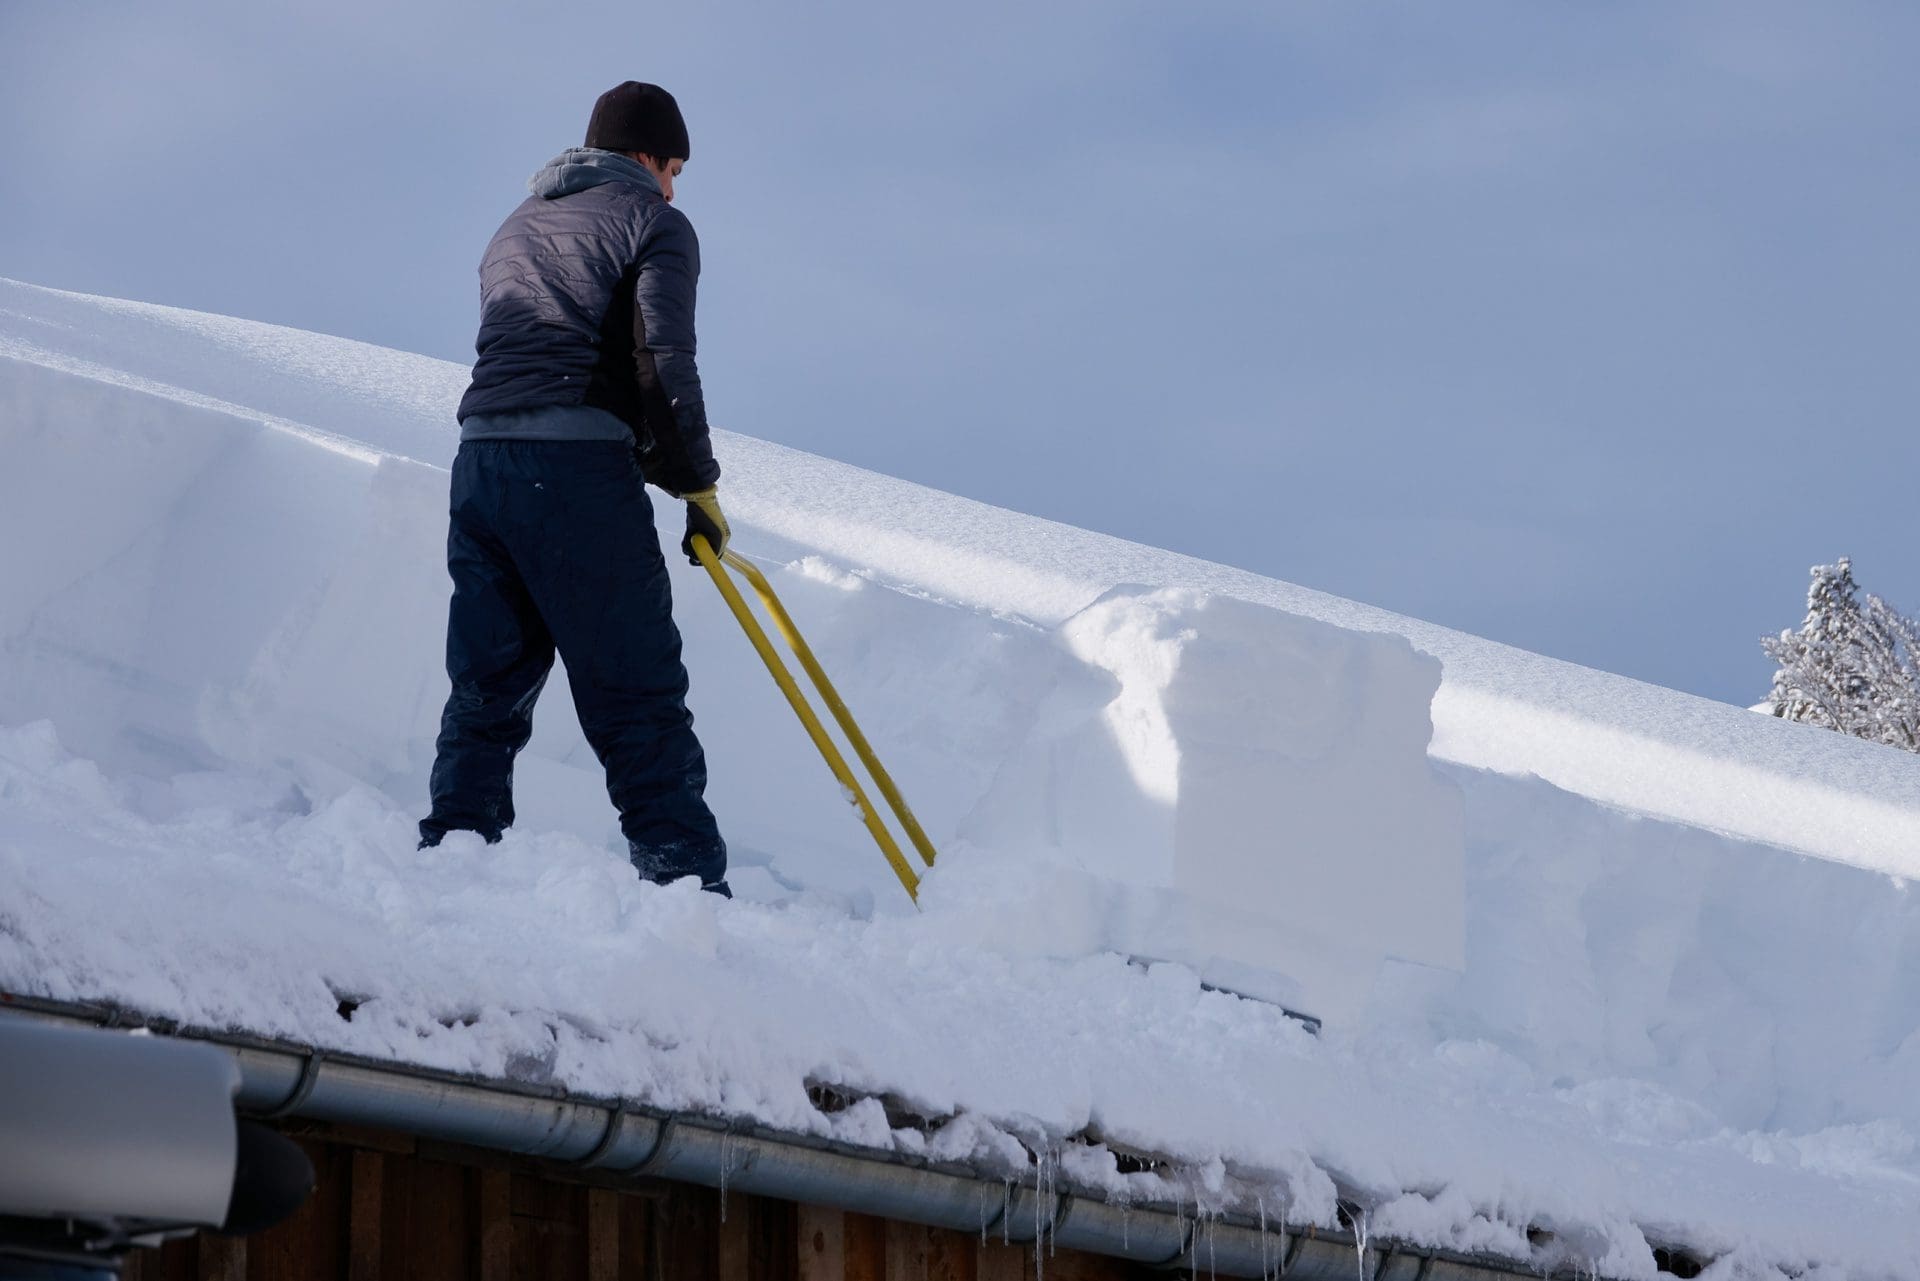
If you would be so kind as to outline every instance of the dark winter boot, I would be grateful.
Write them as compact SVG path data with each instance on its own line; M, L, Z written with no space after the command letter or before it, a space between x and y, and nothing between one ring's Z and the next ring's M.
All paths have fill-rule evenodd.
M438 846L450 830L472 830L457 828L442 828L430 818L421 822L418 826L420 836L415 850L422 850ZM478 831L485 843L490 845L501 842L502 835L501 831Z
M731 891L725 879L726 853L724 843L717 841L710 847L697 847L682 843L670 845L646 845L629 839L629 858L642 880L664 885L689 876L698 877L704 889L731 899Z

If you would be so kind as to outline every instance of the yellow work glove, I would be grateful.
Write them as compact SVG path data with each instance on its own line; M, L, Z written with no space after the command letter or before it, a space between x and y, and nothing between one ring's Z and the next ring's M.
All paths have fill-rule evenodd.
M730 536L730 529L717 500L717 487L681 494L687 506L687 518L686 533L680 546L692 565L701 565L700 559L693 553L692 538L696 533L704 536L717 557L724 555Z

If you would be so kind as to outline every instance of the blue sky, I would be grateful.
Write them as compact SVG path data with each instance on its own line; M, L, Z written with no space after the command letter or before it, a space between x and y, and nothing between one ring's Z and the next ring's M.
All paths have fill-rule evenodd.
M596 93L626 77L665 83L686 109L695 150L678 198L703 236L702 366L716 423L968 495L1245 567L1591 665L1737 702L1758 698L1772 670L1755 638L1799 621L1807 566L1848 553L1867 588L1920 612L1920 541L1914 538L1920 379L1920 94L1911 69L1920 9L1905 3L1360 3L909 5L185 4L0 0L0 276L282 322L456 359L470 358L479 251L534 167L578 138Z

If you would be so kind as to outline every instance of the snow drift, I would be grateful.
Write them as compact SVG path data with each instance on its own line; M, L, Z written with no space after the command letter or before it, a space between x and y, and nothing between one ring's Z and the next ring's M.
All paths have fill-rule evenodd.
M501 845L411 849L440 700L445 476L461 368L295 331L6 283L0 286L0 787L0 987L69 999L118 999L159 1014L511 1079L534 1079L987 1164L1078 1137L1073 1177L1108 1194L1254 1203L1328 1222L1336 1193L1368 1209L1374 1232L1647 1276L1651 1240L1686 1244L1734 1265L1891 1277L1920 1259L1920 913L1907 882L1920 865L1920 767L1899 753L1577 668L1269 580L1001 511L732 434L718 442L741 548L764 562L945 855L914 917L706 582L680 567L675 582L717 812L735 850L737 904L634 884L596 768L563 697L547 697L519 773L520 828ZM809 1082L907 1100L939 1128L891 1132L877 1108L823 1116L806 1099ZM1201 979L1338 1013L1317 1042L1269 1007L1204 990ZM1101 1144L1170 1157L1177 1174L1121 1175ZM1553 1230L1550 1259L1526 1234Z

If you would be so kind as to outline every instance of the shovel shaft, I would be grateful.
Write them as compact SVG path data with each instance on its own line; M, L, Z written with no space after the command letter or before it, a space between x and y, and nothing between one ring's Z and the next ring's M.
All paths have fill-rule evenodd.
M724 565L703 535L693 534L691 546L837 780L845 796L855 805L864 823L911 899L917 903L918 877L823 725L727 572L726 565L733 565L746 575L808 673L898 815L906 808L891 780L879 766L866 741L764 578L750 562L729 552ZM932 848L907 810L908 833L930 867Z
M849 710L763 574L752 562L729 550L723 557L724 563L746 577L846 737L927 867L933 867L936 851L888 772L887 772Z

